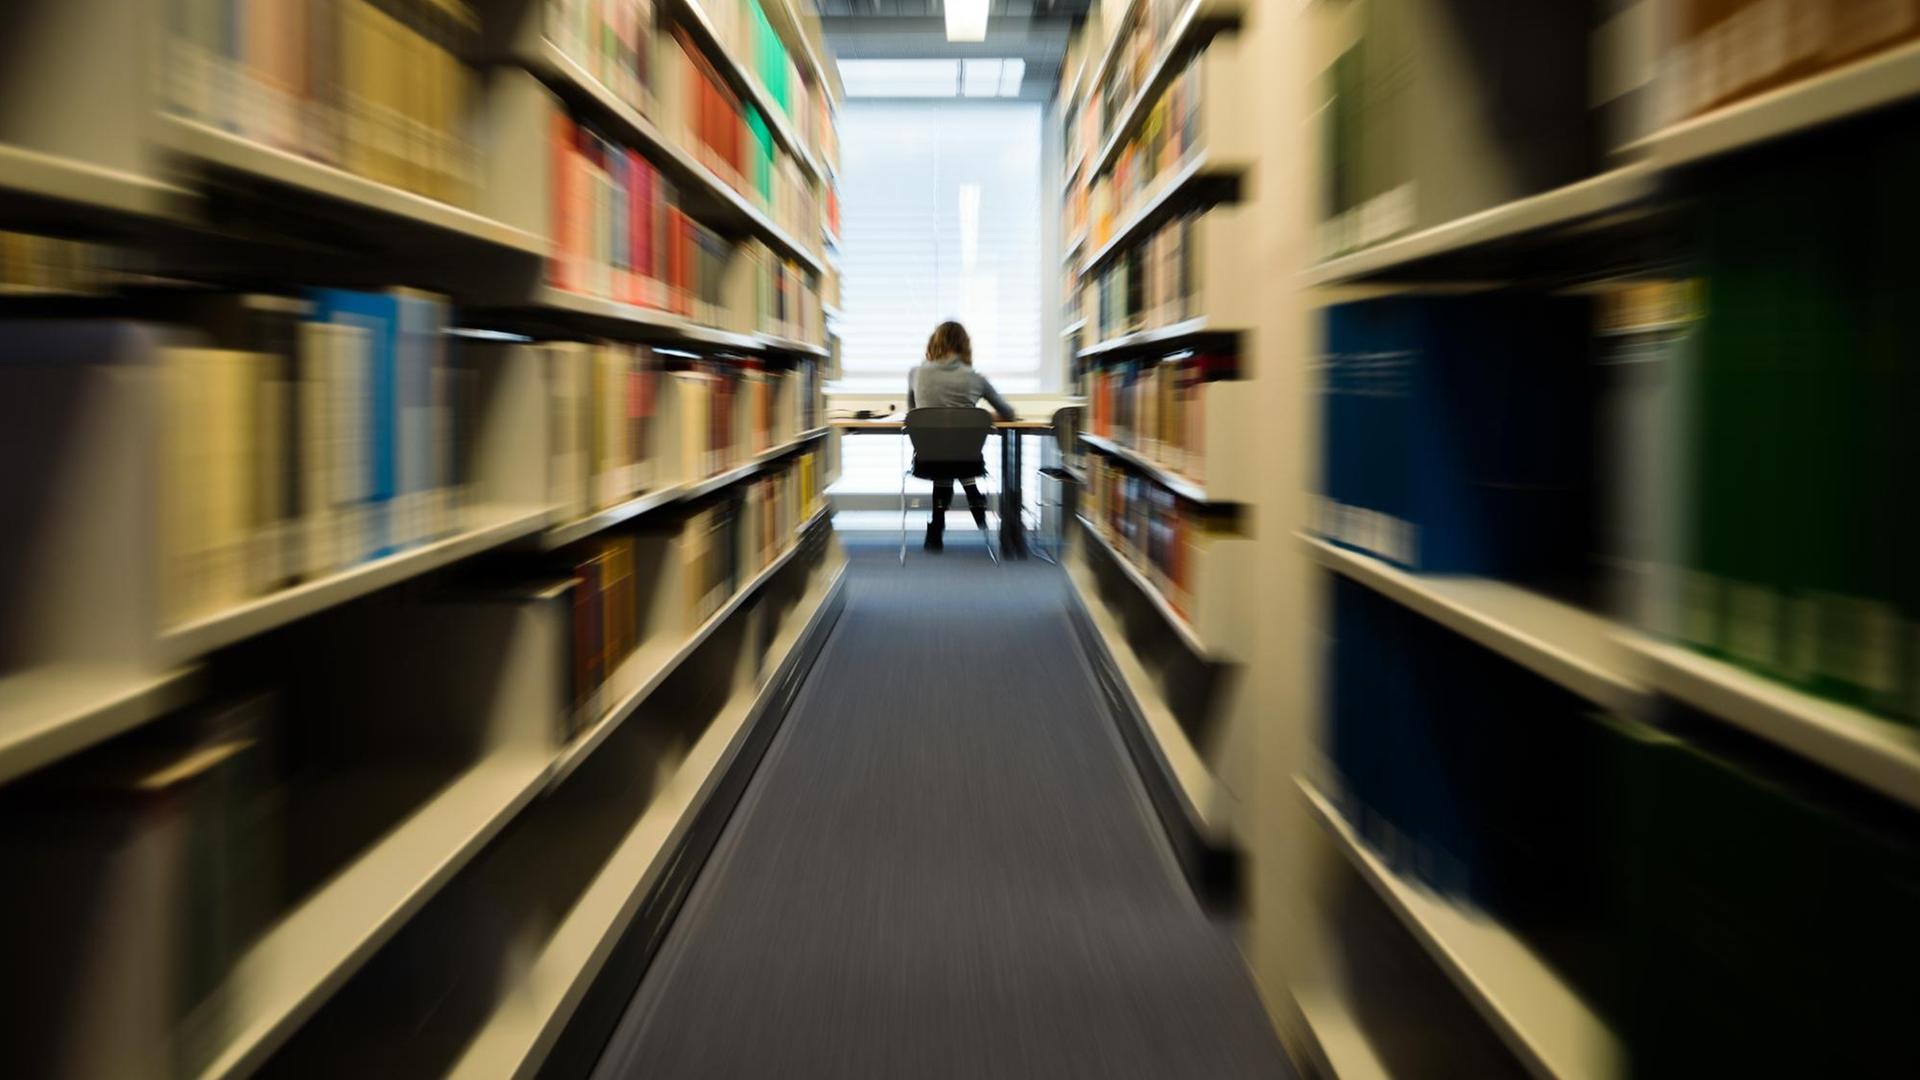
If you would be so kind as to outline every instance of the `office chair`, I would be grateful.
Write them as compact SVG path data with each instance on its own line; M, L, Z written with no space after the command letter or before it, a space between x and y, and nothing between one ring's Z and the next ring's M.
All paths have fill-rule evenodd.
M1081 477L1072 466L1078 455L1077 442L1081 408L1076 405L1057 409L1052 418L1054 438L1060 461L1059 465L1045 466L1039 470L1042 475L1062 485L1063 496L1050 503L1042 496L1039 512L1043 525L1048 505L1055 507L1053 538L1054 553L1049 557L1038 544L1035 549L1043 558L1056 563L1063 550L1069 500L1064 497L1065 486L1081 484ZM1043 535L1044 529L1037 529L1033 532L1036 537Z
M904 420L904 429L912 445L914 454L911 467L901 473L901 533L900 562L904 566L907 542L907 506L906 483L909 476L927 480L976 481L987 476L983 445L993 429L993 416L981 408L945 408L926 407L909 410ZM997 565L999 561L989 532L983 523L980 528L990 556Z

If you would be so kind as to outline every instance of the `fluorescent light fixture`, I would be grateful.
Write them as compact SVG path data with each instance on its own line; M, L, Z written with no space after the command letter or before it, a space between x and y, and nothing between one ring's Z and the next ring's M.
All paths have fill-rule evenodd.
M1024 75L1025 60L1017 58L957 59L842 59L839 66L847 98L952 98L958 96L973 98L1017 98Z
M946 39L951 42L979 42L985 39L988 16L988 0L945 0L945 17Z
M839 66L847 97L888 98L951 97L956 95L960 77L959 61L947 59L841 59Z
M1003 61L996 59L969 59L963 61L961 92L964 97L997 97L1002 72Z
M1000 97L1016 97L1019 93L1024 74L1025 61L1019 58L1011 58L1002 62L998 91Z

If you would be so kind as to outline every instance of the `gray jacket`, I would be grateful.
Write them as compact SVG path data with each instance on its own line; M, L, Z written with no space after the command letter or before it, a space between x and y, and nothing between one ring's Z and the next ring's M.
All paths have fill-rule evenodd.
M1011 405L997 392L986 378L957 358L949 357L942 360L923 362L912 370L909 377L908 408L927 407L946 407L971 408L984 397L1003 420L1013 420L1016 415Z

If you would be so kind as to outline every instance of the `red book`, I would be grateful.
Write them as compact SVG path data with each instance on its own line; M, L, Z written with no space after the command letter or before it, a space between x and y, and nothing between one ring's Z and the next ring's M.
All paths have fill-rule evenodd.
M629 269L627 302L639 305L648 304L647 279L650 273L651 261L647 246L650 230L651 168L638 152L630 148L626 150L628 186L627 243Z
M689 252L691 241L691 224L677 206L667 207L668 234L667 283L670 310L678 314L689 315L691 308L691 296L688 288Z
M574 237L573 215L576 205L571 191L576 175L574 157L575 134L573 122L565 115L556 111L553 124L551 185L553 249L548 262L548 278L555 287L570 290L578 289L578 284L572 273L574 254L570 247Z

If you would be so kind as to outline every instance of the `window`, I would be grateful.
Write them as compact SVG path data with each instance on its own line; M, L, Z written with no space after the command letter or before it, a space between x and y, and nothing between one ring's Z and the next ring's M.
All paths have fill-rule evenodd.
M1041 389L1042 264L1040 200L1041 108L1034 102L951 99L941 102L849 101L842 110L843 306L848 316L840 325L844 377L834 390L901 393L909 369L922 358L927 336L942 319L957 318L967 326L973 341L975 365L1004 392L1031 392Z

